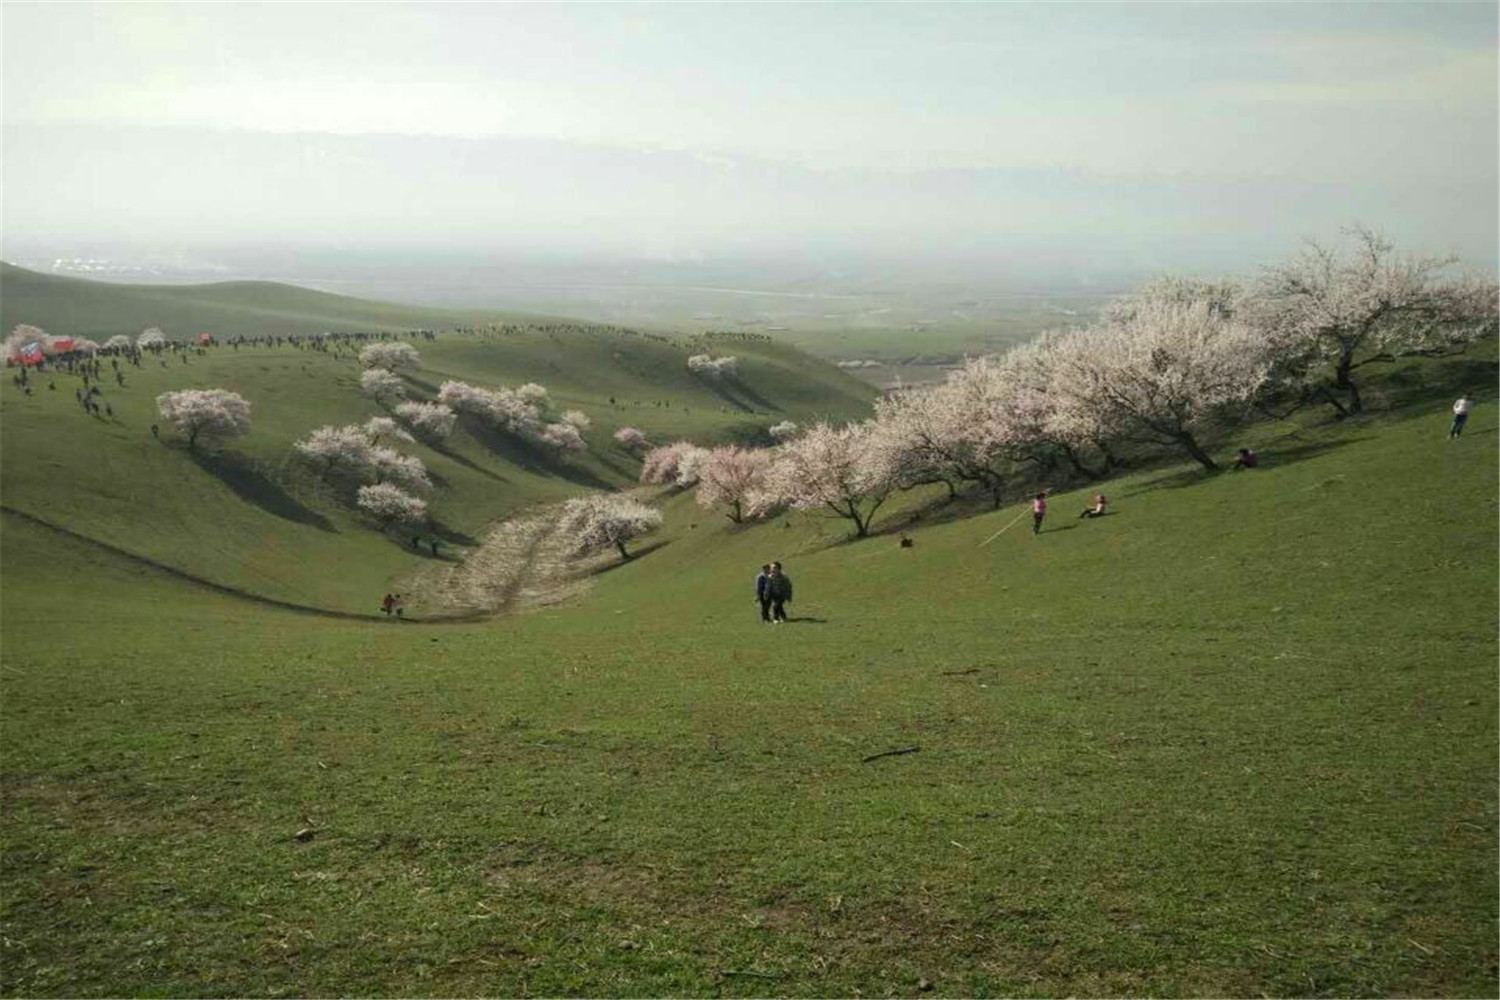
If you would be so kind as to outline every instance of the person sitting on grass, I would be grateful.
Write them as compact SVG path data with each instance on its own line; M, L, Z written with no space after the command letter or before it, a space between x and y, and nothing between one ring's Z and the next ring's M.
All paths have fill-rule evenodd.
M1240 448L1231 469L1235 471L1242 469L1255 469L1258 465L1258 454L1247 448Z
M394 603L394 598L392 594L388 593L383 598L381 604L381 608L384 614L388 617L391 615Z
M1090 508L1086 508L1080 515L1080 519L1100 517L1106 515L1107 499L1105 495L1101 493L1094 498L1093 504Z

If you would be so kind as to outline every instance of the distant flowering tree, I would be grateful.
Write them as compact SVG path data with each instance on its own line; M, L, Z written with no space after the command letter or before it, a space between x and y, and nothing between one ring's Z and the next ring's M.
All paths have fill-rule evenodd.
M578 410L570 410L562 413L558 420L562 423L571 426L580 432L586 431L591 427L592 421L586 414Z
M1056 373L1053 390L1071 405L1093 412L1097 420L1126 439L1180 448L1207 469L1218 467L1197 440L1206 419L1252 401L1267 382L1272 360L1264 339L1241 321L1227 318L1207 300L1187 305L1158 301L1144 303L1126 318L1068 336L1077 349L1063 355Z
M613 434L613 439L625 449L633 453L638 453L650 447L650 443L643 432L636 428L627 426L619 429Z
M96 354L100 349L100 344L92 339L86 338L81 338L75 341L73 349L78 352L91 355Z
M851 521L859 538L867 535L874 515L899 485L899 471L890 453L870 424L854 424L838 428L819 422L801 436L777 449L770 467L766 471L762 487L752 495L747 508L753 517L781 506L810 511L821 510Z
M382 483L360 486L355 497L357 506L379 522L382 528L387 528L394 524L418 524L425 521L427 513L426 502L389 483Z
M571 500L564 504L559 526L564 535L572 539L577 552L586 553L614 547L625 560L631 557L626 547L629 542L657 528L663 520L660 512L634 499L616 494L598 494Z
M687 361L687 367L691 373L713 377L719 377L737 374L739 362L738 357L730 356L715 358L707 354L691 355Z
M387 368L368 368L361 374L360 387L362 393L384 403L403 398L406 393L406 385L400 377Z
M1368 364L1393 362L1401 358L1455 353L1474 340L1495 334L1497 327L1497 292L1494 282L1479 278L1443 279L1442 272L1457 261L1450 257L1396 257L1392 242L1367 228L1357 227L1345 233L1352 245L1346 254L1311 241L1292 261L1267 268L1254 290L1249 309L1250 318L1280 358L1281 374L1312 380L1331 367L1333 388L1347 397L1347 407L1326 396L1340 411L1360 413L1364 405L1352 373ZM1286 364L1288 357L1300 363L1294 366Z
M157 408L162 419L170 423L187 438L189 448L195 450L200 440L218 442L247 433L250 428L250 403L236 393L221 389L183 390L164 393L156 397Z
M779 441L783 441L795 436L798 432L799 428L797 423L789 420L785 420L771 426L768 430L768 432L772 438Z
M111 337L106 340L103 346L104 350L119 351L129 351L133 345L131 338L127 335L119 334Z
M371 466L373 447L369 436L360 426L323 426L315 429L305 438L294 443L294 450L299 457L317 466L322 479L326 481L336 474L362 477Z
M587 449L587 444L576 426L565 422L544 425L534 439L540 443L561 451L582 451Z
M561 420L549 423L550 398L546 389L534 383L525 384L514 389L485 389L455 380L447 380L440 385L438 397L440 402L458 412L469 414L497 429L533 443L561 450L584 450L587 446L576 425Z
M386 369L392 372L416 372L420 367L420 354L413 346L402 342L377 342L368 345L361 350L358 356L359 363L366 368L377 368Z
M456 421L456 416L452 409L440 403L420 402L403 402L396 407L395 411L398 417L406 423L416 435L429 442L437 442L446 438L452 431Z
M20 348L30 343L46 344L48 335L42 328L28 324L18 324L4 340L4 351L7 358L13 356L19 352Z
M362 429L370 441L374 444L395 442L400 443L412 443L415 439L397 421L388 417L378 416L370 419L363 425Z
M989 493L996 507L1000 504L1005 483L1004 469L1009 459L1007 430L996 418L1003 416L1009 387L993 365L973 361L938 385L894 393L877 403L877 416L872 426L873 447L884 451L901 487L942 482L954 496L957 483L975 483Z
M432 483L423 462L415 456L403 454L387 447L374 446L369 453L369 473L374 479L392 483L408 491L427 491L432 489Z
M698 469L697 503L704 508L722 508L731 521L739 523L744 521L751 497L762 487L765 474L771 463L771 453L764 449L749 449L730 446L712 449L705 455Z
M160 328L153 327L145 329L136 339L135 345L138 349L143 350L159 351L167 345L167 339L165 334Z

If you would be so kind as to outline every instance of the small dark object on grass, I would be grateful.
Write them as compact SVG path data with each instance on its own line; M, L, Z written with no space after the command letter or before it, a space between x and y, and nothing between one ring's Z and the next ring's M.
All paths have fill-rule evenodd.
M294 839L300 842L307 842L314 838L316 831L309 827L305 827L295 832Z
M748 970L727 970L722 970L722 975L727 976L734 976L749 977L765 979L775 979L784 978L779 974L765 973Z
M900 548L911 548L914 546L914 542L911 538L903 536L900 540Z
M914 745L881 752L864 757L861 762L870 762L885 757L908 754L920 751L920 746Z
M921 978L918 982L917 987L920 992L929 992L934 989L934 983L926 978Z
M968 668L970 669L951 671L946 671L941 673L942 676L958 676L975 674L979 672L979 668Z
M634 942L629 940L623 940L619 942L619 948L623 950L633 950L637 947Z

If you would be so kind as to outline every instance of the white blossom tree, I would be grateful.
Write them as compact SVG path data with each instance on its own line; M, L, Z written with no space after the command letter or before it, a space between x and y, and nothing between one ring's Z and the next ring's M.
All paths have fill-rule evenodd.
M577 427L564 421L548 422L550 399L546 389L534 383L525 384L514 389L486 389L455 380L447 380L440 385L438 400L458 412L472 415L488 425L532 443L560 450L584 450L587 446Z
M588 445L576 426L563 422L545 424L534 438L535 441L560 451L585 451Z
M656 529L663 522L660 512L632 498L616 494L598 494L570 500L564 504L559 526L564 535L572 539L576 552L586 553L614 547L625 560L631 558L626 544Z
M94 340L87 338L76 339L73 350L90 355L97 354L101 347L99 343Z
M146 329L136 338L135 345L137 349L158 351L166 347L167 339L165 334L160 328L152 327Z
M619 428L613 435L613 439L626 450L636 454L650 447L650 443L645 434L637 428L628 426Z
M736 374L738 370L739 360L737 356L726 356L715 358L708 354L691 355L687 361L688 370L692 373L712 377L722 377Z
M697 503L704 508L722 508L731 522L740 523L744 521L751 499L762 487L765 474L771 463L771 453L765 449L754 449L727 446L709 450L698 469Z
M428 491L432 489L432 484L424 464L418 457L401 453L391 448L375 445L369 453L369 472L375 479L388 482L409 491Z
M778 441L783 441L793 437L799 432L799 427L797 423L789 420L785 420L771 426L768 430L768 432L772 438Z
M420 367L420 354L412 345L402 342L375 342L363 348L358 355L358 362L365 368L380 368L395 372L416 372Z
M294 450L299 457L317 466L321 477L325 482L336 474L359 477L366 473L371 464L373 448L369 435L359 426L337 426L325 425L314 430L305 438L294 443Z
M1178 447L1209 470L1218 466L1197 441L1205 420L1234 406L1248 404L1266 383L1272 360L1263 338L1240 320L1226 318L1207 300L1185 305L1157 300L1143 304L1125 319L1068 335L1076 350L1065 351L1059 361L1053 388L1069 405L1091 411L1100 423L1116 429L1126 439Z
M418 524L426 520L427 510L426 502L389 483L383 482L359 487L356 496L356 505L379 522L383 529L397 523Z
M396 406L395 411L398 417L406 423L416 435L429 442L437 442L446 438L451 432L456 422L456 416L453 410L441 403L421 402L404 402Z
M406 391L406 385L398 375L386 368L375 367L366 369L360 376L360 389L362 393L383 403L404 398Z
M389 417L377 416L369 419L361 428L372 444L395 443L414 443L414 438L397 421Z
M104 350L121 351L127 351L131 349L134 344L128 335L118 334L108 338L103 345Z
M156 404L161 418L172 424L187 440L190 450L196 450L199 441L222 443L230 438L243 435L249 431L251 404L237 393L222 389L180 390L157 395Z
M1279 358L1278 372L1316 380L1325 366L1332 371L1331 387L1347 397L1346 406L1327 396L1339 409L1358 414L1364 406L1352 373L1369 364L1393 362L1401 358L1455 353L1473 340L1497 332L1497 296L1495 283L1479 278L1445 278L1442 273L1457 261L1446 257L1398 257L1390 240L1366 228L1357 227L1345 232L1350 245L1346 252L1311 241L1293 260L1267 268L1254 290L1249 313Z
M581 411L577 410L570 410L562 413L559 418L559 422L573 427L581 433L589 430L592 424L591 418Z
M819 422L801 436L777 449L759 490L753 494L747 507L753 517L782 506L809 511L823 510L853 523L858 537L867 536L873 517L899 484L898 470L870 424L854 424L838 428Z
M895 393L880 400L872 430L874 447L884 450L901 486L943 482L954 496L957 483L975 483L988 492L998 508L1005 483L1009 426L1005 422L1008 387L993 366L982 362L969 364L938 385Z

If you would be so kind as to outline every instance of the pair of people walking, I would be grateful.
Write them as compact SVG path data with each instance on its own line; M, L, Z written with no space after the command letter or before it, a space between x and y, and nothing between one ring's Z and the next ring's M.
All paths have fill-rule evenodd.
M768 623L779 623L787 621L785 605L792 600L793 588L791 578L784 573L780 561L764 565L755 579L755 596L760 608L762 621Z

